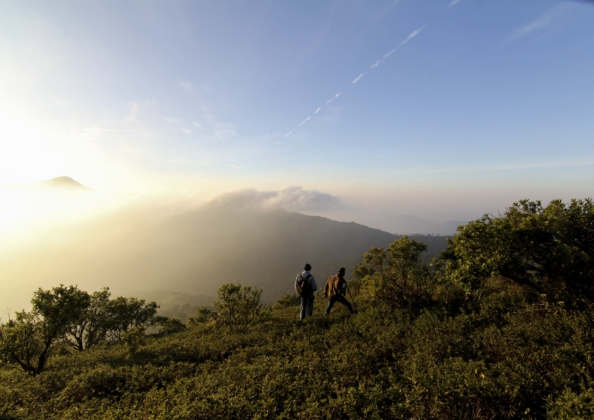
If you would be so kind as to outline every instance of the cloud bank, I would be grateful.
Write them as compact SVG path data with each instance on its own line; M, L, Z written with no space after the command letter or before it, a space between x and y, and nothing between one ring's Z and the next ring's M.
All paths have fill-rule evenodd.
M297 212L314 212L331 210L342 207L343 203L338 197L325 193L313 190L305 190L298 186L290 186L274 191L258 191L254 189L247 189L223 194L208 202L206 206L213 206L231 208L242 211L267 211L281 209Z

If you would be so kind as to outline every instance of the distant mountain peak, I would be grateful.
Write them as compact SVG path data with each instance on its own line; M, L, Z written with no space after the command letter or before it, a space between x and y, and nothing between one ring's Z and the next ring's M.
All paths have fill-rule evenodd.
M66 189L91 190L87 187L86 187L73 179L67 176L56 177L51 179L40 182L36 185L44 187Z

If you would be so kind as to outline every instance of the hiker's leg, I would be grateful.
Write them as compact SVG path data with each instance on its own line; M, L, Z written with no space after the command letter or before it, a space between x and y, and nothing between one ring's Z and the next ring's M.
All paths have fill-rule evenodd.
M312 296L307 299L308 302L307 307L307 315L312 316L313 314L313 308L314 300L314 296Z
M341 295L337 295L338 297L338 299L337 300L344 305L345 305L352 315L354 313L353 309L350 303L345 297Z
M302 320L304 319L306 315L306 310L308 301L309 300L302 296L301 299L301 305L300 320Z
M335 302L335 297L333 296L328 298L328 305L325 312L325 315L329 315L330 312Z

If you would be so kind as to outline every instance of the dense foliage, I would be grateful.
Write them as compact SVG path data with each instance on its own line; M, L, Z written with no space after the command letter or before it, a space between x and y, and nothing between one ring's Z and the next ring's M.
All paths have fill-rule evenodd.
M21 336L38 337L43 348L42 322L56 319L57 325L70 325L54 339L53 357L42 372L32 375L11 358L6 344L1 348L4 364L0 371L0 418L132 418L143 419L344 418L463 419L530 418L573 419L594 417L594 340L592 296L594 213L591 200L582 200L565 205L556 201L545 207L536 202L519 202L499 217L486 216L461 228L442 257L427 266L422 259L423 244L403 236L386 250L374 247L365 256L349 286L360 312L352 317L340 304L327 318L322 316L325 303L318 295L313 317L299 324L297 299L286 294L272 307L259 304L260 291L234 284L222 285L214 308L201 308L187 327L174 322L156 334L145 334L146 323L130 324L121 341L105 340L83 351L75 351L72 320L52 317L53 312L21 314L34 317L31 321L15 319L3 325L1 343L11 343L14 324L19 324ZM48 299L48 308L55 308L60 299ZM63 288L64 293L77 294L77 288Z
M154 302L147 303L142 299L119 297L111 301L109 290L105 289L90 295L74 286L65 287L61 285L50 290L37 289L31 301L32 305L32 312L21 311L16 313L16 319L11 319L5 324L0 325L0 360L8 364L17 364L28 373L37 375L44 369L48 360L55 352L56 348L60 345L82 351L106 341L116 342L129 341L132 336L144 335L146 328L159 324L169 326L176 323L156 315L158 305Z

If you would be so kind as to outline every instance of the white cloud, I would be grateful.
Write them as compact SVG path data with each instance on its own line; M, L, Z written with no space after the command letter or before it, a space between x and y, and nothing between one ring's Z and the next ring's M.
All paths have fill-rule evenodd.
M174 124L180 124L184 123L184 120L180 118L172 117L163 117L163 119L167 122Z
M321 108L318 107L314 113L315 114L317 114L320 110L321 112Z
M354 79L351 83L354 84L356 83L363 77L364 73L361 73L358 77Z
M371 69L372 67L372 69L377 67L378 65L379 67L380 61L381 60L377 60L375 63L370 66Z
M194 122L191 124L200 129L202 129L202 127L198 122Z
M453 0L449 5L448 7L452 7L461 2L463 0Z
M124 121L127 123L137 123L139 122L138 118L140 111L141 105L138 103L132 103L128 114L125 118Z
M594 166L594 159L587 157L576 160L567 160L540 162L529 162L513 164L500 164L473 166L456 166L436 168L424 167L413 167L395 172L394 173L402 174L414 172L431 173L439 174L440 173L465 172L478 172L505 171L509 171L531 169L554 168L565 167Z
M215 136L219 139L227 139L232 137L236 135L236 130L233 124L229 122L225 123L220 123L216 124L216 127L214 132Z
M187 81L179 81L179 86L185 91L189 93L193 91L194 89L194 88L193 84Z
M530 34L536 31L543 29L547 27L556 20L563 16L566 12L572 6L564 3L563 3L547 10L534 20L522 26L514 31L508 40L516 39Z
M342 201L338 197L325 193L313 190L305 190L298 186L290 186L274 191L258 191L254 189L247 189L224 194L213 199L207 204L217 206L230 206L241 211L249 210L252 211L261 211L272 210L281 208L289 211L304 212L315 212L335 209L343 206Z
M166 161L169 163L179 165L187 165L196 163L196 160L192 159L184 158L178 158L174 159L170 159Z
M192 134L192 131L188 129L184 128L181 128L181 131L187 134Z

